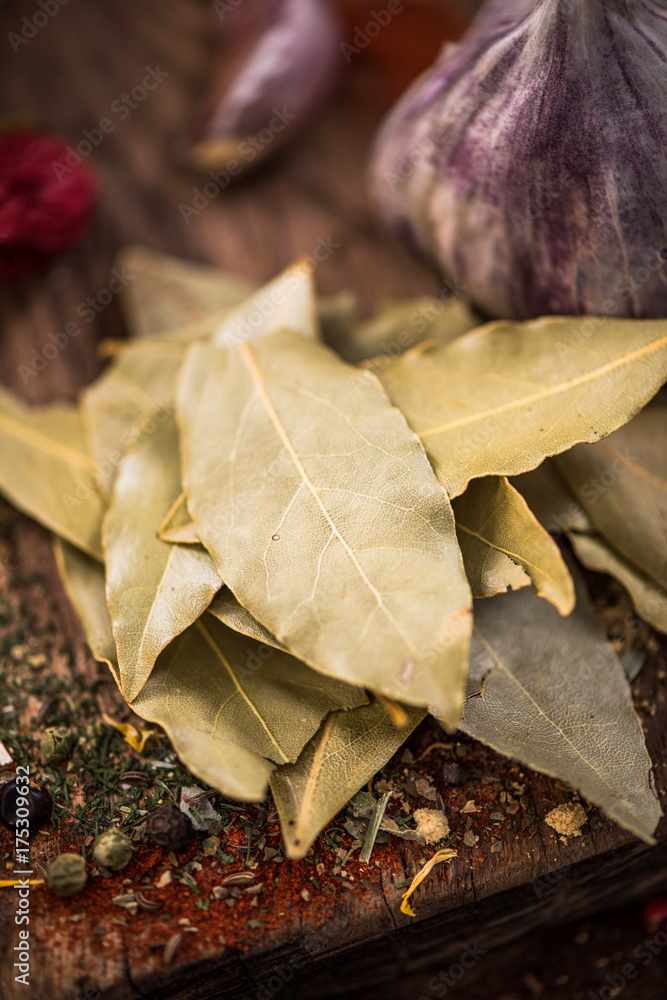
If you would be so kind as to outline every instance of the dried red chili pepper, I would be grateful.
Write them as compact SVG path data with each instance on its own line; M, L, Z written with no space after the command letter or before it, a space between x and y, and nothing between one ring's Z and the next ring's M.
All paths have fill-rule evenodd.
M46 265L55 254L79 241L88 227L95 193L95 184L92 176L77 154L73 163L69 161L72 153L56 138L48 134L24 130L0 131L0 278L14 279L31 274Z

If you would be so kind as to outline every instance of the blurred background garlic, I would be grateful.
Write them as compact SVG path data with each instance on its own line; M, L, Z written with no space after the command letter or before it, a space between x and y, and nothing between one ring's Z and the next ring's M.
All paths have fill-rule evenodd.
M340 49L342 34L339 18L329 0L216 0L214 7L223 22L228 21L233 35L233 51L223 61L195 130L195 139L188 158L191 165L199 169L228 168L239 174L250 165L256 166L301 131L329 97L344 65Z
M643 318L667 317L667 0L489 0L461 42L446 46L435 65L418 79L388 117L377 140L371 171L372 192L386 221L415 248L432 258L485 315L520 319L546 314L603 314Z

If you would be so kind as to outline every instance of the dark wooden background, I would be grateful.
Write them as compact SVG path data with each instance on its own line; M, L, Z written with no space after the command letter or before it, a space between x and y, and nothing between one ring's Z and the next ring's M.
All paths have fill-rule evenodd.
M414 3L374 47L350 63L337 100L310 130L272 164L219 195L187 225L178 206L189 203L202 180L180 168L180 149L220 58L221 26L211 4L198 0L71 0L15 54L8 37L39 9L32 0L9 0L0 9L0 112L33 118L75 145L108 114L113 100L140 83L149 65L170 74L95 150L88 161L100 183L94 225L84 241L37 277L0 289L0 379L34 404L74 396L102 368L96 346L101 338L123 335L122 317L115 300L40 375L24 384L18 369L76 314L77 306L107 286L118 247L137 242L237 272L259 282L270 278L300 254L311 254L321 239L339 244L316 272L317 289L324 294L350 289L357 294L366 315L385 297L439 292L439 277L403 252L377 224L368 202L365 169L374 131L387 103L419 68L432 60L446 22L454 33L461 25L461 10L436 22ZM529 839L507 826L502 859L490 854L472 872L463 861L452 866L446 889L425 887L417 922L399 914L400 895L389 881L362 903L342 893L335 920L305 926L297 918L251 948L243 959L222 952L197 965L161 969L154 955L138 963L122 951L98 967L93 945L79 952L34 955L30 1000L61 1000L79 995L77 984L95 973L110 998L251 996L284 956L299 955L308 963L307 973L284 996L416 997L419 976L452 960L467 940L499 944L534 927L639 898L667 884L665 821L659 846L651 850L594 811L582 837L565 845L541 822L539 836ZM3 585L38 568L46 574L46 588L24 594L24 601L74 652L78 670L97 675L55 574L46 532L19 516L3 549ZM663 653L652 653L634 689L638 701L655 698L657 713L644 719L664 808L666 803L667 715ZM10 974L11 934L0 940L0 998L10 1000L26 995ZM545 800L558 796L551 781L528 773L528 794L535 814L543 817ZM530 884L547 872L573 865L541 899ZM348 24L364 19L372 4L346 4ZM412 868L411 845L405 845L406 872Z

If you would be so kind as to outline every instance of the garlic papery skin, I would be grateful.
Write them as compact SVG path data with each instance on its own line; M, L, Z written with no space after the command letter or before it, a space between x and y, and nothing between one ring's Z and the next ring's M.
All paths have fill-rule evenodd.
M440 265L487 316L525 319L547 314L592 314L647 318L667 317L667 0L491 0L459 44L447 46L436 64L413 85L389 116L377 139L371 171L371 189L387 222Z

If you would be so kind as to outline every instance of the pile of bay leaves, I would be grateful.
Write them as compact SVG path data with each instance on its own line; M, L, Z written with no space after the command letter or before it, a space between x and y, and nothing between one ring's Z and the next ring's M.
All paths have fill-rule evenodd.
M482 324L460 300L422 299L397 304L360 324L348 296L316 301L308 265L300 262L259 291L217 270L132 248L119 261L131 278L123 300L133 338L110 346L111 363L74 406L25 407L4 389L0 395L0 490L15 504L55 532L58 565L95 657L108 663L123 696L139 716L164 727L180 757L196 776L231 797L257 802L272 788L290 857L302 857L325 823L384 765L426 713L571 786L649 843L662 812L650 784L651 765L623 666L602 632L570 555L567 562L551 534L565 531L581 561L622 581L642 619L667 632L667 402L659 391L667 378L667 322L564 317Z

